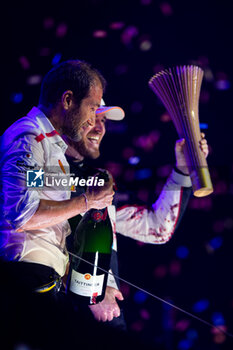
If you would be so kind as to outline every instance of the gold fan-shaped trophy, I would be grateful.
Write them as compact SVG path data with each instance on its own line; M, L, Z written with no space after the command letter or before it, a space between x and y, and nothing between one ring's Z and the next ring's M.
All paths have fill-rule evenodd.
M199 147L199 142L201 139L198 110L201 85L203 77L203 70L196 66L190 66L174 67L160 72L153 76L149 81L149 86L159 98L167 110L172 119L179 137L185 139L185 158L189 169L194 195L198 197L206 196L213 192L213 188L208 167L207 162L202 152Z

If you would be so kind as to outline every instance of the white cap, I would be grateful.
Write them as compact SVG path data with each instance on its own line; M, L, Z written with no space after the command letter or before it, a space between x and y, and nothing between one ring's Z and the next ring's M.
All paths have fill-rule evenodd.
M96 111L97 116L99 114L104 113L107 119L114 120L118 121L123 119L125 117L125 113L123 109L119 107L115 106L106 106L104 101L105 100L101 99L101 105Z

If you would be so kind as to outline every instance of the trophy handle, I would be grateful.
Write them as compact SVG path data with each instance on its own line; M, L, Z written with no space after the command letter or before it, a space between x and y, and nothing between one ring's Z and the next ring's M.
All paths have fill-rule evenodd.
M212 193L213 192L213 188L209 171L206 159L205 158L203 154L201 165L200 163L198 164L190 163L190 156L187 145L187 141L184 147L184 153L187 165L188 165L189 172L192 184L193 192L194 196L199 197L203 197L208 195Z

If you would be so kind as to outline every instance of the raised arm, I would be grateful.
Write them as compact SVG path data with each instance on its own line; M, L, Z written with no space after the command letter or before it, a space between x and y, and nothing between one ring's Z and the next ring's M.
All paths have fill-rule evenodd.
M183 214L188 202L191 192L191 182L183 152L184 140L178 140L175 147L176 161L176 170L173 170L165 185L159 197L149 210L147 207L129 206L125 206L117 210L116 229L117 232L132 238L146 243L159 244L166 243L172 236ZM200 147L207 158L208 153L208 146L203 134L200 143Z

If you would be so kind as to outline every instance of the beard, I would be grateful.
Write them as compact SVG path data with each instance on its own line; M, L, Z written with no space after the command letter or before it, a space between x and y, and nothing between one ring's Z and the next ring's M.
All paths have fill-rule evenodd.
M79 140L81 141L75 142L73 143L73 147L77 150L80 155L85 158L94 159L98 158L100 156L100 152L99 149L89 149L85 143L85 141L83 140Z
M99 148L89 147L83 135L83 127L87 122L82 119L80 111L76 105L76 108L71 110L72 111L67 111L66 115L65 116L65 123L63 124L63 128L62 133L69 139L69 143L82 157L91 159L95 159L99 157L100 155Z
M62 129L64 135L65 135L71 140L75 142L79 142L81 139L82 138L80 133L81 125L81 115L80 118L78 117L80 113L79 114L79 110L78 113L76 108L75 113L73 110L67 112L65 118L65 122Z

